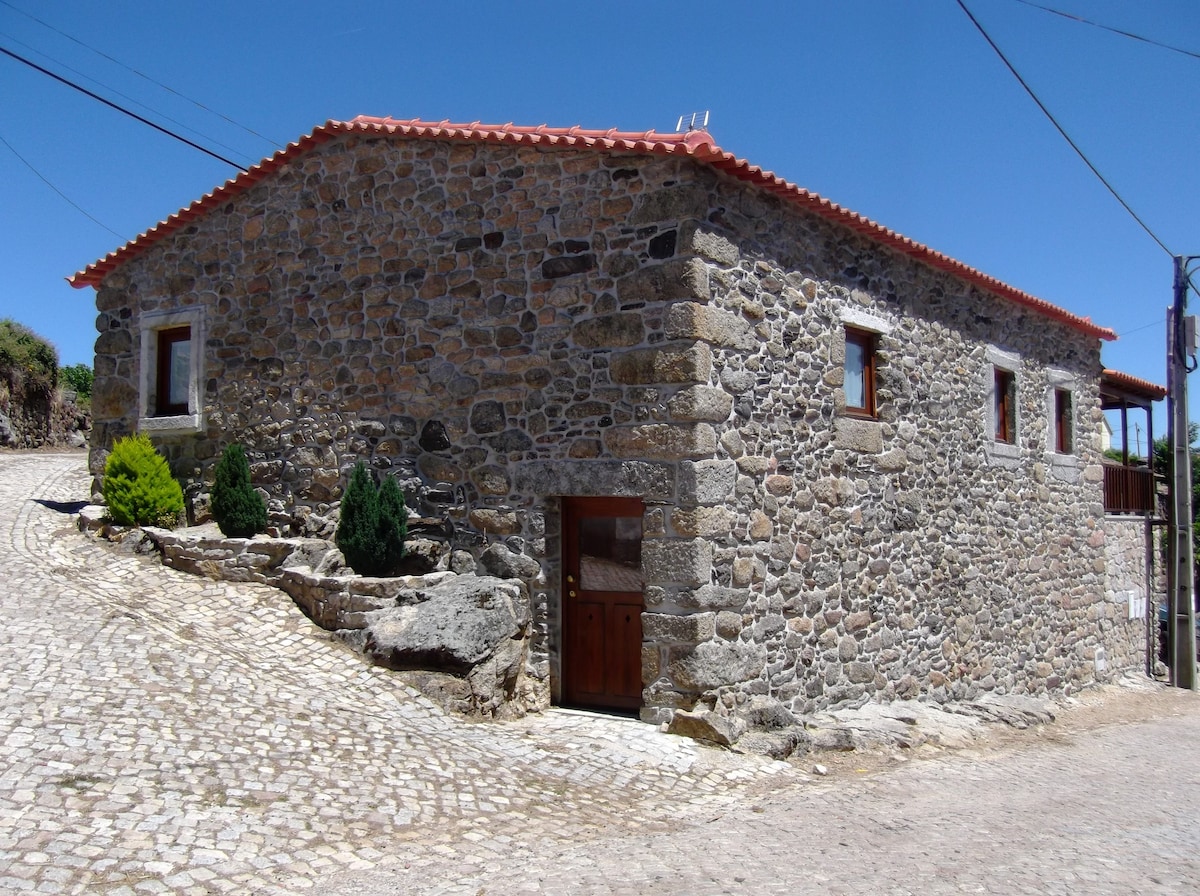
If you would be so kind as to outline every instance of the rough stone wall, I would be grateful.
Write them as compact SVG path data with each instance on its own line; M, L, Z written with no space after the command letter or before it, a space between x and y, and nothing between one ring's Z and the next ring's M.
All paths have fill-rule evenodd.
M417 513L453 519L459 545L477 550L496 539L540 563L532 584L540 674L557 655L560 495L638 496L645 500L644 718L660 720L703 699L731 707L766 694L801 712L868 697L968 698L983 690L1030 692L1070 689L1096 678L1104 587L1096 340L1002 302L688 160L493 145L349 137L324 145L113 272L99 291L92 466L97 475L113 439L136 429L140 319L166 309L199 309L204 321L203 431L194 435L156 435L177 473L201 493L224 444L241 440L275 509L327 512L356 459L398 474ZM879 420L865 421L843 415L841 333L846 313L880 327ZM994 456L986 424L989 348L1019 354L1019 443L1010 455ZM1076 378L1076 457L1064 462L1047 454L1050 370Z
M98 477L111 442L138 427L138 361L143 317L180 308L200 311L205 332L202 433L154 436L192 496L204 491L222 447L234 439L246 445L254 482L269 494L273 507L325 513L338 498L355 460L398 475L416 514L452 519L460 548L500 539L558 574L546 549L545 513L557 511L557 495L623 495L673 502L678 459L712 456L716 434L685 408L678 426L651 425L651 406L712 377L708 344L671 335L671 305L706 289L702 270L676 253L679 217L668 186L692 168L681 160L546 151L517 147L349 138L326 145L110 274L100 290L94 407L97 437L90 464ZM535 661L547 665L556 623L556 595L543 573L533 582L539 635Z
M1110 663L1119 668L1135 668L1146 661L1146 621L1148 611L1151 619L1157 620L1157 607L1165 598L1165 569L1158 550L1152 553L1153 571L1152 580L1148 582L1146 563L1147 531L1145 519L1137 516L1107 516L1104 520L1106 563L1105 596L1107 613L1103 614L1099 623L1106 638L1107 657Z
M734 413L718 434L720 450L711 462L733 484L726 495L674 512L667 525L678 535L697 534L712 548L712 583L694 589L671 587L660 595L662 611L675 613L697 608L711 615L713 636L702 644L662 650L658 700L665 705L715 687L724 706L735 706L754 694L768 694L800 713L863 697L924 696L936 700L971 698L984 690L1031 693L1072 689L1111 672L1098 619L1105 616L1097 341L1010 305L802 214L791 213L775 198L726 182L715 184L708 219L683 242L709 265L712 300L705 312L747 325L752 338L714 348L714 378L734 400ZM843 413L841 335L846 319L879 329L878 421L856 419ZM1010 453L994 449L987 420L991 349L1018 356L1018 440ZM1065 374L1075 390L1075 457L1054 457L1046 397Z
M87 443L87 434L90 428L89 412L76 405L73 392L66 395L59 389L50 390L31 382L16 371L11 371L5 376L0 376L0 447L28 449L32 448L57 447L83 448Z

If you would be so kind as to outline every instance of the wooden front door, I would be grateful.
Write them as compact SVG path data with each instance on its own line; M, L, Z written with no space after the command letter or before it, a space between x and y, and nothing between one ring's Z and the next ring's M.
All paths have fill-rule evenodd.
M563 541L562 694L564 704L600 709L637 710L641 705L642 684L641 665L643 591L641 560L643 502L636 498L563 498Z

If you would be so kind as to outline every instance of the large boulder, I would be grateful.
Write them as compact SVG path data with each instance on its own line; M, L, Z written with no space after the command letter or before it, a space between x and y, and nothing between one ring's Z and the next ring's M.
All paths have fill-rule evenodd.
M491 716L519 695L531 630L532 615L528 592L522 582L486 576L459 576L435 585L401 590L397 598L398 606L370 612L362 643L363 652L375 663L391 669L453 677L440 689L453 709Z

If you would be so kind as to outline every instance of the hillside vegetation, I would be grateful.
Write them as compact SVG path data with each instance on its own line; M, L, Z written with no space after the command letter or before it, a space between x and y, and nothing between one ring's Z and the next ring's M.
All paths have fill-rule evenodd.
M59 389L60 371L57 352L51 344L24 325L8 319L0 320L0 446L12 448L34 448L52 446L84 447L90 423L86 409L72 401L65 402ZM69 379L90 384L90 377L74 369Z

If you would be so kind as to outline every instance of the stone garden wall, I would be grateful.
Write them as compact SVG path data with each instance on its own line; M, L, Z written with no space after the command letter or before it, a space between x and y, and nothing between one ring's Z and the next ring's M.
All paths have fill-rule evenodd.
M346 137L321 146L111 273L99 291L92 469L98 476L112 440L137 428L142 329L156 314L184 310L203 334L199 432L155 435L200 512L219 450L234 439L246 445L254 482L269 496L275 517L305 532L304 518L329 514L356 459L397 474L416 513L446 521L455 547L477 554L495 541L527 559L535 633L528 660L533 679L553 679L558 647L559 495L636 496L645 500L644 718L658 721L699 702L727 712L764 695L797 713L873 697L970 698L985 690L1022 693L1070 690L1114 672L1121 631L1096 624L1105 602L1096 339L1005 303L687 159L468 143ZM844 415L842 327L847 322L879 332L879 419L861 420ZM988 389L996 356L1018 367L1019 442L999 451L988 438ZM1047 395L1066 382L1074 393L1075 454L1064 458L1049 451Z

